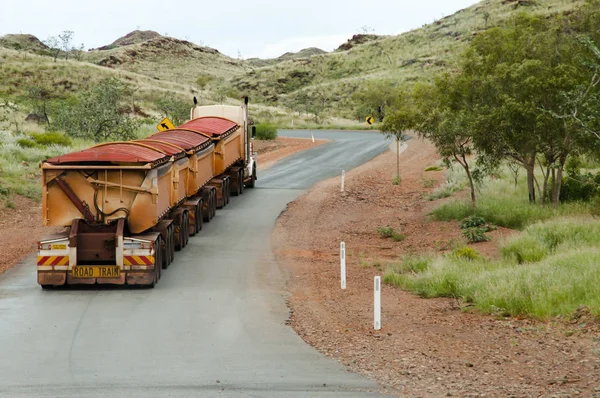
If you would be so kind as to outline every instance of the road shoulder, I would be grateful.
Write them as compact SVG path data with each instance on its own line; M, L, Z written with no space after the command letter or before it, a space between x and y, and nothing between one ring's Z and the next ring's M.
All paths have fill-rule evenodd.
M531 396L588 393L591 397L597 386L599 358L593 355L591 336L567 333L563 324L512 318L500 318L464 311L451 299L423 299L387 285L382 288L383 330L373 331L373 276L382 274L375 261L381 259L393 261L406 253L440 252L445 244L461 236L456 223L428 221L427 214L440 203L423 200L423 195L434 188L425 188L424 180L443 181L443 172L423 172L439 160L432 144L415 138L401 156L402 184L395 186L391 184L396 165L396 155L389 151L366 164L346 173L346 193L340 193L340 177L321 182L290 205L280 217L273 232L274 252L280 265L289 275L291 326L308 343L327 356L336 359L350 370L363 374L405 396ZM340 290L339 269L339 241L346 241L348 264L347 291ZM376 227L391 225L407 236L401 243L381 239L376 233ZM492 256L497 248L487 242L477 249Z

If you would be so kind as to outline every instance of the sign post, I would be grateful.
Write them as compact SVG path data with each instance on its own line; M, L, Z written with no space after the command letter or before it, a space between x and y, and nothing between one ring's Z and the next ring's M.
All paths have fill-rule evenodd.
M341 191L343 194L345 187L345 170L342 170L341 181Z
M375 276L374 281L374 330L380 330L381 328L381 276Z
M346 289L346 269L345 242L341 242L340 247L340 253L341 281L341 289Z

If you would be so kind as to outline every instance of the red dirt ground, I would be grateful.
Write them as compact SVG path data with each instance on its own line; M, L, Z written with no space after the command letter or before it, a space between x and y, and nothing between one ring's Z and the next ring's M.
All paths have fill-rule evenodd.
M304 340L328 356L334 358L351 370L373 378L392 394L413 397L568 397L573 396L600 397L600 334L597 322L584 312L570 320L541 321L488 316L465 310L462 303L448 299L423 299L388 285L382 287L382 331L373 331L373 277L383 273L374 267L364 267L359 264L366 259L388 261L407 253L441 252L461 237L457 223L428 221L427 214L442 201L429 202L422 197L433 188L424 188L424 179L443 180L443 172L424 172L425 168L436 163L438 156L433 145L422 140L411 140L401 158L402 183L397 187L391 184L397 158L391 151L346 174L346 193L340 193L339 177L320 183L289 206L279 219L273 234L274 252L281 265L289 274L291 325ZM348 265L347 290L340 290L339 271L339 241L346 241ZM496 255L498 240L514 231L502 229L491 233L493 241L473 246L490 257ZM388 225L406 235L405 241L396 242L378 237L376 227Z

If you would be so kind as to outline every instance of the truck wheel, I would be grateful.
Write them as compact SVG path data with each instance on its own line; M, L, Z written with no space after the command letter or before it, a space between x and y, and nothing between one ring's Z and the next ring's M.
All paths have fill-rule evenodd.
M202 209L200 205L196 208L196 231L199 232L201 231L203 227L203 224Z
M174 228L173 224L171 224L169 233L170 241L170 251L169 256L170 256L169 260L169 264L170 264L174 261L175 255L175 239Z
M230 180L228 177L226 184L225 195L226 199L225 204L229 204L230 200Z
M253 167L253 172L250 181L247 186L249 188L254 188L255 186L255 182L257 178L256 164L254 164Z
M154 288L158 282L160 278L162 265L162 240L160 236L155 240L155 262L153 274L153 279L151 283L146 287L150 288Z
M45 284L47 285L41 285L41 288L44 290L52 290L56 287L53 285L49 285Z
M244 191L244 184L245 186L244 179L244 172L242 168L239 172L240 176L239 177L239 194L242 195Z
M215 214L216 216L217 204L217 200L216 189L214 189L211 191L212 195L213 204L212 209L212 217L214 218Z

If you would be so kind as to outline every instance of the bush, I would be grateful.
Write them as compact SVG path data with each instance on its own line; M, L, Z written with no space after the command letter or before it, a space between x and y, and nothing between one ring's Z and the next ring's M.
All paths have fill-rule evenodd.
M471 216L462 220L460 226L461 229L465 229L475 227L479 227L486 224L486 220L482 217L476 216Z
M270 123L260 123L256 125L256 138L262 140L272 140L276 139L278 135L277 128L274 124Z
M394 230L392 227L386 226L384 227L379 227L377 230L377 231L382 238L390 238L394 234Z
M396 242L403 241L406 237L404 234L394 231L391 236L392 240Z
M508 240L501 249L502 258L497 260L485 260L472 248L462 247L445 256L436 258L420 271L405 273L398 269L389 269L386 273L387 281L426 297L457 297L473 303L477 309L493 314L526 315L541 318L547 318L559 315L570 315L581 305L588 307L595 316L600 315L600 269L597 265L600 261L600 253L597 248L600 243L600 221L578 218L560 218L546 222L534 224L526 228L523 233Z
M37 143L32 140L28 138L21 138L16 141L18 146L19 146L22 148L32 148L38 146L35 144Z
M468 246L465 246L454 249L450 254L451 258L469 260L471 261L481 259L481 256L478 251Z
M462 235L471 243L485 242L490 240L490 237L485 234L485 232L489 232L487 228L477 227L470 227L462 230Z
M60 132L45 132L43 133L37 133L31 134L31 138L35 141L35 143L41 146L49 146L53 145L70 146L71 144L71 140Z

